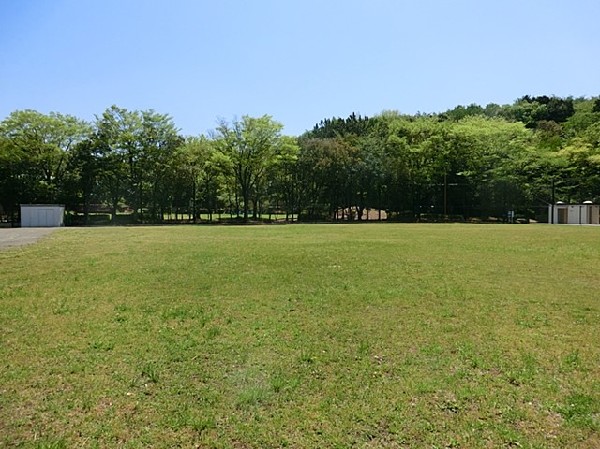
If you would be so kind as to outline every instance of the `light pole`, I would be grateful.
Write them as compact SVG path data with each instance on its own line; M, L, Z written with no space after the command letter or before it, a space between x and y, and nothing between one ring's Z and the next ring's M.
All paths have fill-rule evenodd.
M444 215L446 218L447 214L447 174L445 171L444 176L444 199L443 197L444 203Z
M555 180L556 179L552 178L551 189L551 202L552 200L551 209L551 224L554 224L554 220L555 202Z

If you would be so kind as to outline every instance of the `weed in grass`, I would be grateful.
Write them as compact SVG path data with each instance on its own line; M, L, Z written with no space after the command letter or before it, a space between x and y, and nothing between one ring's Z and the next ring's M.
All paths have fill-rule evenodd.
M565 356L562 360L561 367L562 372L570 372L576 370L582 369L582 362L578 351L573 351Z
M243 389L238 395L236 405L239 407L254 406L264 402L268 399L269 395L269 390L262 386L258 386L254 385Z
M357 352L359 357L363 357L367 356L370 350L370 345L368 341L363 339L361 340L360 340L357 348Z
M192 319L196 318L198 311L192 309L187 307L179 307L175 306L166 310L162 314L162 318L165 320L177 320L182 322L188 319Z
M97 351L110 351L114 349L114 342L109 341L97 340L98 341L94 341L90 344L90 348Z
M533 329L549 325L549 319L544 315L539 314L533 315L529 315L529 312L526 312L518 319L517 324L525 328Z
M141 376L149 382L156 384L159 382L160 377L158 369L154 362L148 362L144 364L141 370Z
M441 317L446 319L453 318L457 318L457 315L455 310L448 308L447 309L443 309L441 312Z
M69 447L65 439L48 439L44 438L35 442L33 447L36 449L66 449Z
M221 329L217 326L212 326L207 330L206 335L207 340L211 340L216 338L217 337L221 334Z
M580 393L576 393L569 396L558 410L567 423L576 427L587 428L594 431L600 431L600 401L589 395Z
M63 300L59 300L54 303L54 307L52 311L54 315L64 315L70 312L70 308L68 306L67 302Z
M116 312L120 312L122 313L129 312L131 309L131 307L124 303L121 303L117 305L114 308Z
M271 389L275 393L281 393L285 391L293 391L301 383L300 377L291 373L285 373L282 371L277 371L270 377L269 381Z
M480 356L477 353L475 349L473 344L469 342L466 342L459 345L457 351L462 361L468 368L473 369L484 369L484 363Z
M453 413L457 413L460 411L460 407L457 401L453 400L446 400L441 404L440 405L440 409L444 411Z
M192 419L191 412L187 406L179 406L171 411L164 417L165 423L167 426L175 430L179 430L191 424Z
M590 324L588 317L586 315L578 313L579 314L574 314L574 324L579 325L585 325Z
M537 360L535 355L529 352L521 353L521 357L522 367L521 372L524 379L530 380L537 374L539 364Z
M520 363L516 363L516 361L511 361L506 370L507 381L511 384L517 386L533 382L538 371L538 363L535 356L529 352L520 354Z
M271 388L272 388L275 393L278 393L282 391L285 387L287 383L287 379L286 378L281 372L278 372L273 375L270 379Z
M303 349L300 354L298 359L301 364L313 364L316 360L315 356L307 350Z
M74 362L68 365L68 373L72 375L79 374L84 372L85 366L82 364L78 362Z
M411 386L411 390L415 393L416 397L422 396L426 396L436 392L438 386L437 382L431 380L427 377L416 381L414 385Z
M200 434L207 430L213 429L217 427L217 423L215 418L211 416L210 417L206 417L193 417L188 424L192 429Z
M527 417L526 413L517 406L513 406L503 410L502 413L502 418L504 422L512 424L516 424L520 422L525 420Z

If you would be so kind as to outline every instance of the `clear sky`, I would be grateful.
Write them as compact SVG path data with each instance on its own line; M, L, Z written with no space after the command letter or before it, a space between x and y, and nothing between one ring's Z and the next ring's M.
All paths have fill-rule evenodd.
M92 121L112 104L129 109L150 109L170 114L184 135L198 135L214 128L219 117L230 120L239 116L269 114L285 125L284 133L298 135L322 119L334 116L346 117L353 112L371 116L389 108L405 113L440 112L461 104L511 103L522 95L595 96L600 94L600 0L175 0L0 0L0 120L16 109L35 109L44 113L55 111Z

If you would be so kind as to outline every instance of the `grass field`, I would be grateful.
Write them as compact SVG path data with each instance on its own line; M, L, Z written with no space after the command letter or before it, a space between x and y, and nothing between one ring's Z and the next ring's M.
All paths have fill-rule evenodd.
M227 227L134 227L61 230L37 244L0 253L0 447L51 448L139 448L154 447L277 448L281 447L360 448L596 448L600 447L600 228L567 226L427 225L364 224Z

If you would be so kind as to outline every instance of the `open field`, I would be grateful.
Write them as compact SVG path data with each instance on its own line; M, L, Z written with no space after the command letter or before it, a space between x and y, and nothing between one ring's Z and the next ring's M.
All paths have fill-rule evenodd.
M600 448L600 227L364 224L230 227L133 227L59 230L34 245L0 251L0 447L51 448L134 448L157 447L274 448L278 447L451 448Z

